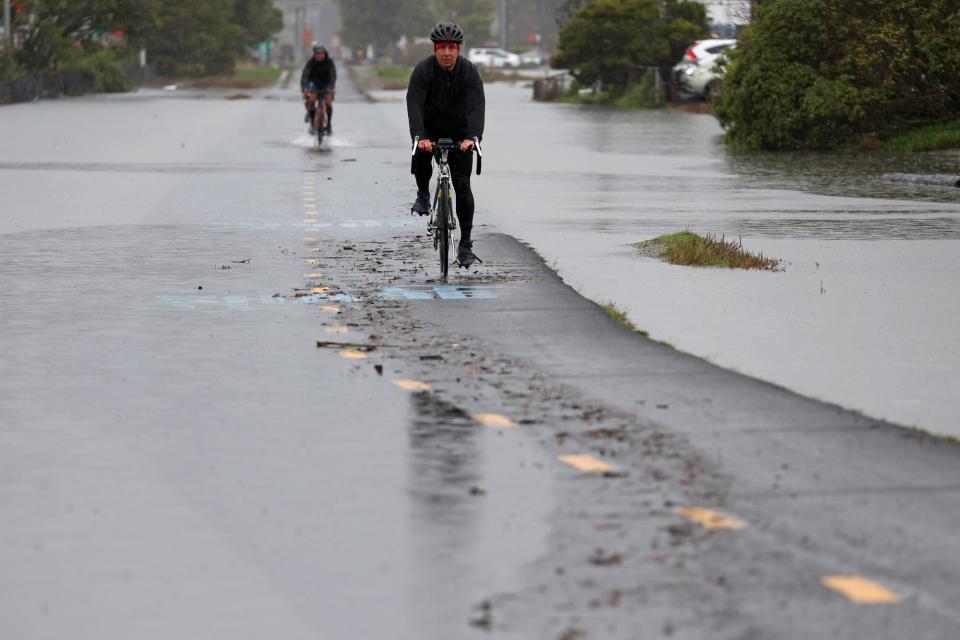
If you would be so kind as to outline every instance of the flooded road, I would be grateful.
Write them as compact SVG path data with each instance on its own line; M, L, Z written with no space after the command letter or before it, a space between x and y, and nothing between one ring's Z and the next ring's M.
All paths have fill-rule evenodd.
M0 584L2 636L14 638L224 638L465 637L480 602L502 589L519 588L521 569L541 552L553 489L536 467L539 454L521 447L527 436L475 428L471 419L450 422L428 402L390 383L400 370L375 352L355 362L352 352L316 348L316 340L367 341L369 334L337 312L344 297L311 292L326 283L315 265L319 239L401 233L413 221L393 215L403 201L385 179L357 166L380 163L383 150L361 148L385 137L375 110L345 86L337 105L354 115L339 122L331 146L347 154L318 153L303 127L296 93L276 91L251 100L227 101L222 94L146 91L133 95L87 97L0 108L0 426L0 557L5 568ZM354 184L354 195L329 187L341 179Z
M887 172L960 173L960 157L953 155L736 154L722 145L720 128L712 116L665 111L639 112L532 103L528 87L489 86L485 175L476 181L480 216L533 245L567 282L594 301L617 304L640 330L715 363L867 414L960 437L960 347L955 339L960 303L960 189L884 183L879 177ZM631 244L684 229L742 240L746 249L785 261L783 273L754 273L673 266L638 255Z
M802 637L952 637L958 628L959 496L956 447L741 376L629 332L557 278L528 247L488 225L475 233L484 266L441 283L423 220L408 215L413 192L401 104L367 104L342 83L329 144L319 151L304 132L297 97L276 89L231 102L218 92L143 92L0 108L0 355L0 631L15 638L514 638L635 640L637 633L687 638ZM635 299L698 290L712 277L714 305L760 304L794 275L822 278L792 267L781 275L679 270L635 257L629 243L671 227L670 207L725 229L723 217L698 213L739 175L717 155L710 121L672 113L642 116L686 123L691 157L636 159L624 137L592 135L607 151L580 153L545 133L586 122L575 110L528 104L517 90L491 85L491 126L488 161L477 185L482 221L517 230L562 271ZM771 185L732 188L725 220L759 224L756 241L803 247L924 246L925 240L849 238L849 225L884 217L857 209L864 199L792 192L786 209ZM871 200L892 219L953 221L951 205ZM797 228L836 215L840 240L773 234L787 209ZM863 607L831 586L855 575L897 607ZM659 302L664 323L703 330L702 309ZM715 182L713 195L681 197L677 182L690 176ZM744 325L751 344L781 338ZM639 115L608 114L614 131ZM49 126L69 117L82 124L65 131ZM840 284L824 279L824 302ZM496 134L511 121L516 135ZM771 327L782 311L767 309Z

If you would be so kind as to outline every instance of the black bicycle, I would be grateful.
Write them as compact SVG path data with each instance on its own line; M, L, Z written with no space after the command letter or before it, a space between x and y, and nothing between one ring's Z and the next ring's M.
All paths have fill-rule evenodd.
M432 237L435 250L439 252L442 279L446 282L448 275L450 243L452 232L457 228L456 217L454 212L451 175L448 160L449 150L459 147L451 138L441 138L433 142L433 158L439 168L436 189L428 225L428 236ZM482 150L478 139L473 137L474 149L477 154L477 175L481 175ZM411 166L411 173L415 173L415 156L420 138L416 137L413 143Z

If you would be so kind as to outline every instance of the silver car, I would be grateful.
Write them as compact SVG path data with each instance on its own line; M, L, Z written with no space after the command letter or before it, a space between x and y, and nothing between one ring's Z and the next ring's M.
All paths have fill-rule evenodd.
M520 67L521 63L520 55L508 52L498 48L473 48L468 51L467 57L470 61L479 66L497 68L510 67L515 68Z
M717 97L721 89L723 72L721 68L717 68L717 63L726 52L736 46L736 39L713 39L696 41L687 48L681 61L673 67L673 78L679 89L688 94L694 96L703 97L710 101Z

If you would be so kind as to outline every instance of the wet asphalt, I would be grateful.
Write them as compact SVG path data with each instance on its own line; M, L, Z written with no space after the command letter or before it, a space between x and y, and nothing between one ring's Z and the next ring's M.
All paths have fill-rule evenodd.
M441 283L422 221L406 214L413 192L402 133L344 82L328 148L317 151L302 129L298 103L278 89L235 102L210 93L98 97L0 108L0 194L0 282L0 520L0 629L15 638L348 638L865 638L951 638L960 633L960 546L954 534L960 524L959 448L948 443L807 399L678 352L621 326L562 282L530 248L488 226L478 228L476 250L486 264ZM836 576L859 576L879 585L896 604L859 604L823 584ZM40 126L67 112L85 124L69 133ZM599 472L583 472L560 457L589 455ZM727 517L698 521L698 507Z

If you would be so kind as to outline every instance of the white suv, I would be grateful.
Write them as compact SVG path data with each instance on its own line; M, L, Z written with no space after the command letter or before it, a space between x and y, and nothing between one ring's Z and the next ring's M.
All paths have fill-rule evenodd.
M722 86L722 71L715 68L717 61L730 49L736 46L736 39L714 39L697 41L690 45L685 52L681 61L673 67L673 79L682 91L695 96L702 96L709 100L716 98Z
M479 66L500 68L505 67L511 67L516 68L521 65L520 57L516 54L508 52L498 48L473 48L468 51L467 57L470 61Z

